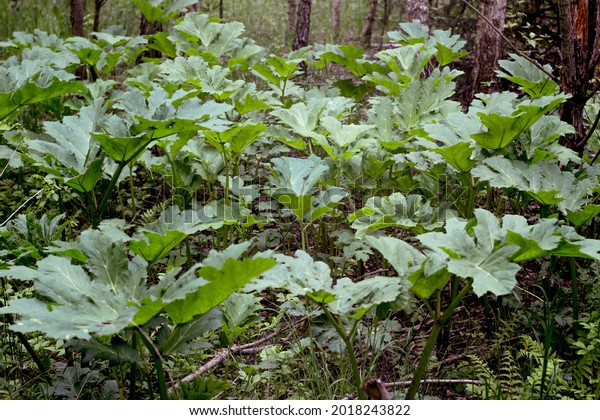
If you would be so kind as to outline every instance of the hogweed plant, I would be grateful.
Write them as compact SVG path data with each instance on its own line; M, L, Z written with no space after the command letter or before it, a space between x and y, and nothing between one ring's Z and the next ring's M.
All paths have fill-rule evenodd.
M557 110L568 98L543 70L516 56L500 62L499 76L515 84L519 92L479 93L466 111L452 99L460 72L453 67L465 44L456 35L410 23L388 34L397 47L368 56L352 45L319 45L281 56L266 56L264 49L243 36L244 26L196 13L179 14L191 2L135 2L149 22L163 23L165 30L142 38L107 32L95 33L93 39L57 39L49 35L16 33L0 46L14 54L0 64L1 183L33 176L68 193L56 194L46 210L44 242L23 241L23 221L33 198L15 207L14 223L0 227L0 238L6 246L1 255L5 323L26 342L30 333L49 338L60 352L62 347L113 374L105 394L134 398L141 396L140 378L146 379L146 397L169 398L168 385L186 395L228 388L212 378L180 387L174 361L202 359L213 348L224 348L215 364L226 363L223 379L230 381L234 365L250 378L252 367L233 359L267 345L261 357L312 352L301 360L330 360L323 347L340 350L351 371L346 389L364 399L363 382L378 364L368 362L362 331L400 320L413 299L433 324L413 372L406 398L416 398L439 336L449 334L456 309L466 304L471 293L485 301L529 288L523 268L548 261L568 267L572 301L573 332L582 372L592 372L596 351L592 313L578 320L580 301L578 278L588 259L600 260L600 242L587 234L598 215L599 172L590 141L583 158L558 142L574 128L559 119ZM288 326L287 317L304 317L308 329L294 331L299 346L282 350L290 339L272 343ZM40 119L26 128L16 123L31 107L44 107ZM71 367L56 378L77 383L88 367ZM30 345L27 352L46 376L54 373ZM327 83L319 88L304 84L304 67ZM548 397L547 376L542 376L533 395ZM285 368L302 377L302 364L286 359ZM163 56L136 64L148 48ZM76 80L77 68L87 67L90 81ZM260 333L259 345L236 344ZM386 342L398 341L397 328L389 333ZM549 361L552 336L543 347ZM597 383L578 376L577 380L591 387ZM327 325L326 333L316 334L316 325ZM57 380L56 395L66 392ZM352 78L338 80L337 74L352 74ZM328 72L336 65L345 71Z

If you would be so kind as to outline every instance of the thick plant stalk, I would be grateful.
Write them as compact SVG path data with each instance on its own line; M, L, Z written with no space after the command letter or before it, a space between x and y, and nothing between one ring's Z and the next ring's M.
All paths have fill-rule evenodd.
M101 215L104 211L109 199L111 194L115 187L122 171L127 164L128 163L120 163L116 170L104 195L100 203L97 211L94 216L93 227L97 228L99 224Z
M160 399L163 400L168 400L169 397L167 389L165 372L163 366L162 362L162 358L158 350L154 344L148 336L144 332L140 327L136 327L137 330L142 341L151 354L154 361L155 369L158 383Z
M331 324L336 330L344 342L349 358L353 375L353 381L357 390L358 397L362 400L367 399L367 395L363 389L361 376L353 346L353 337L357 327L359 320L356 321L350 333L346 333L345 329L341 324L327 309L324 305L320 305L326 316Z
M406 399L411 400L415 399L421 381L426 374L429 360L439 334L446 323L451 317L454 310L471 289L472 281L471 279L463 288L440 317L435 321L432 329L415 370L411 384L406 394Z

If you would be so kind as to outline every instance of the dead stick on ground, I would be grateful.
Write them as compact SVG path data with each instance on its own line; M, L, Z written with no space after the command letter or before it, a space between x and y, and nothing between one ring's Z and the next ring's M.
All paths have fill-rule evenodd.
M421 384L465 384L482 385L485 383L479 380L463 379L425 379L420 381ZM385 384L386 387L404 386L409 385L413 382L408 380L406 381L401 381L386 383Z
M224 349L202 366L176 383L168 389L168 393L171 394L178 388L180 382L190 382L199 376L205 373L211 369L224 362L227 358L229 354L250 354L259 352L267 348L272 346L272 344L264 345L260 345L274 338L286 330L290 329L292 326L287 326L265 336L260 339L253 342L241 345L235 345L230 348L232 349ZM288 341L290 337L286 337L280 341L283 342ZM303 319L294 324L295 325L304 321L304 317Z

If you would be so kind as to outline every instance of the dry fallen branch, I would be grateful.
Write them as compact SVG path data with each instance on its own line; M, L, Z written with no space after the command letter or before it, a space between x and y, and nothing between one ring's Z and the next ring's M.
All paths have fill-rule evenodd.
M425 379L420 381L421 384L464 384L483 385L485 382L479 380L463 379ZM407 380L405 381L400 381L388 383L385 383L385 386L388 387L403 386L410 385L412 381Z
M258 353L265 349L273 346L274 344L262 345L271 340L279 335L283 332L291 328L291 326L286 326L275 331L253 342L241 345L235 345L228 349L223 349L215 356L195 371L184 377L168 389L168 393L171 394L179 387L179 383L183 382L187 383L192 381L196 378L222 363L232 354L251 354ZM279 340L279 343L287 342L291 337L289 336ZM305 320L303 319L294 324L295 325Z

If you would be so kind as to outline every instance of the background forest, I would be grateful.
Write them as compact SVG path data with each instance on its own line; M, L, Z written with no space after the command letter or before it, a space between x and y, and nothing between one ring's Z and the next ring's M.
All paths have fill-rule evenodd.
M600 59L600 6L596 0L467 1L379 0L67 0L0 1L0 392L5 399L416 399L600 399L600 203L598 67Z

